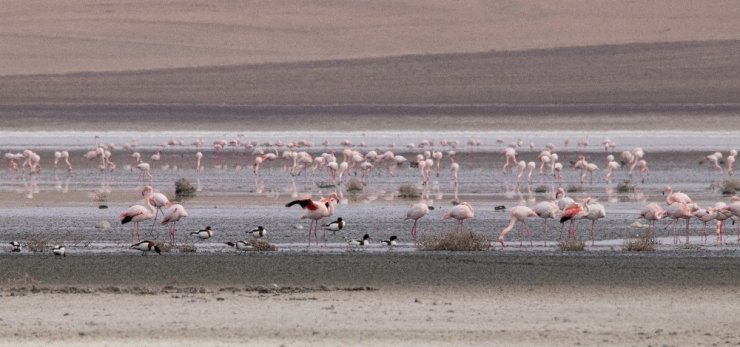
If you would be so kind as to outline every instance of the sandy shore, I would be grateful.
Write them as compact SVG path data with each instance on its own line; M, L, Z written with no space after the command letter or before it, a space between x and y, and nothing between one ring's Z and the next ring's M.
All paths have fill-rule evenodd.
M720 257L698 258L679 256L644 257L639 255L595 256L526 256L492 252L480 254L369 255L294 255L250 254L246 256L215 255L142 257L133 255L52 257L2 255L2 297L4 310L0 317L0 334L7 337L2 344L115 345L228 345L232 344L300 346L309 345L490 345L689 345L740 342L740 336L732 330L740 322L734 313L738 284L737 259Z

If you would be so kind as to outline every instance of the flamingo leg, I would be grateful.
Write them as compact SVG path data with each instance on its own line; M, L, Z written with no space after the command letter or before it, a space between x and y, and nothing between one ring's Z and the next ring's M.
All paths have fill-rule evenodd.
M526 221L521 222L523 223L525 229L530 242L530 246L533 246L532 235L531 231L526 222Z
M592 237L592 246L594 246L595 240L595 224L596 220L593 220L592 223L592 227L591 231Z
M417 239L417 232L416 227L417 229L418 218L414 223L411 230L411 234L414 241L418 240Z
M689 230L690 222L690 218L687 218L686 223L686 244L689 244L690 228Z

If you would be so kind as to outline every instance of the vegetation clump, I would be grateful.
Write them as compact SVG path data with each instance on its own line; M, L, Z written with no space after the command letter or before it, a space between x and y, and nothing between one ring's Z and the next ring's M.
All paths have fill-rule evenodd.
M253 239L248 242L253 246L254 250L259 251L277 251L277 247L272 244L266 240L262 239Z
M633 193L635 190L635 185L631 184L629 180L625 180L617 184L616 189L618 193Z
M402 198L411 199L418 199L421 195L418 188L416 188L416 186L412 184L404 184L399 187L399 190L398 197Z
M190 198L194 197L196 193L196 189L188 180L184 178L179 178L175 183L175 199L179 201L185 198Z
M472 232L447 232L445 233L424 237L417 245L420 250L427 251L486 251L491 250L492 246L490 241L484 234Z
M360 180L356 178L351 178L346 184L346 190L349 192L359 192L363 190L364 189L364 185L363 184Z
M560 251L565 252L583 251L585 248L585 244L583 241L572 239L570 239L566 241L562 241L558 243L558 247Z
M572 186L568 186L566 190L569 193L578 193L583 192L583 187L579 185L578 186L574 185Z
M634 252L655 251L657 242L653 238L647 237L641 237L641 238L625 240L622 248L623 251Z
M35 252L44 252L44 250L48 247L48 243L47 239L34 237L30 239L26 242L26 246L30 251Z
M720 185L720 190L723 195L735 195L738 190L740 190L740 180L736 179L727 179L729 180L724 180Z

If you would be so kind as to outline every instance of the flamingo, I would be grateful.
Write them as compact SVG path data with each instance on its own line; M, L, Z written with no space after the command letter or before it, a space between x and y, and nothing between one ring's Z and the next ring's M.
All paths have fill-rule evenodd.
M708 222L717 219L717 211L711 207L703 208L699 209L693 213L693 216L703 223L703 226L700 233L701 237L703 243L706 243L707 235L706 231Z
M584 214L584 208L579 204L574 202L567 206L563 209L560 220L561 226L561 238L563 226L566 221L570 220L569 235L569 239L575 239L576 236L575 221L577 219L583 218Z
M674 192L670 186L666 185L664 188L663 193L666 197L666 204L670 205L676 202L686 204L691 204L693 203L690 197L684 193L678 192Z
M452 176L452 184L456 186L459 182L458 175L459 169L459 165L457 162L453 162L450 167L451 168Z
M169 200L165 195L161 193L155 192L151 186L147 185L142 191L142 195L149 200L151 204L156 208L156 211L153 220L155 222L160 211L163 215L162 207L172 207L172 204ZM154 223L152 225L152 230L154 227Z
M595 240L595 224L597 220L606 217L604 205L596 202L592 202L590 197L585 197L583 206L585 211L584 219L588 219L592 221L592 226L591 230L592 238L592 246L594 246Z
M456 219L458 222L457 232L463 232L463 224L465 219L469 219L474 217L474 210L470 204L466 202L462 202L450 209L450 211L443 216L443 220L448 220L446 219L452 218Z
M165 215L161 222L161 226L162 225L170 224L168 231L169 238L172 245L174 245L175 241L176 223L189 215L183 206L179 204L175 204L171 206L170 211Z
M526 218L538 216L533 210L526 206L516 206L512 208L509 223L500 233L498 237L498 240L502 247L505 247L504 239L506 234L512 229L517 221L522 225L522 229L529 235L530 245L532 245L531 232L526 222ZM522 245L523 233L520 228L520 246Z
M726 160L727 166L727 170L728 176L733 176L734 170L734 163L736 158L737 152L737 150L733 149L732 149L729 156L728 156Z
M655 238L655 221L662 219L665 215L665 211L659 204L655 203L650 203L643 208L638 218L639 219L641 218L647 221L649 225L648 232L652 231L650 234L650 238Z
M139 224L141 221L150 220L154 217L155 209L151 204L149 199L144 199L145 206L139 205L134 205L128 208L122 212L119 216L122 225L133 221L132 236L132 242L139 239Z
M434 206L429 206L426 202L422 201L413 205L408 209L406 213L406 218L403 220L411 220L409 219L415 220L411 230L411 234L414 241L418 240L417 239L417 232L418 234L417 228L418 220L422 218L427 215L429 211L434 209Z
M305 212L301 219L311 219L309 227L309 244L310 246L311 233L313 232L316 239L316 243L318 244L318 237L317 233L318 225L318 221L333 214L334 207L334 203L338 201L338 197L336 193L332 192L329 196L318 201L311 200L310 198L291 201L284 206L289 207L298 204L305 210Z
M692 214L691 208L688 204L680 202L676 202L671 204L666 208L665 213L667 217L673 219L673 243L678 245L679 239L677 232L677 225L679 219L686 219L686 243L689 244L689 225Z
M535 205L532 209L536 214L540 218L544 219L544 228L545 242L545 246L547 245L548 233L548 219L554 219L560 211L558 207L557 202L552 200L550 201L543 201Z
M571 205L576 202L571 198L565 196L565 192L563 188L559 187L555 195L555 198L558 202L558 209L563 210L567 207Z
M199 150L197 153L196 151L196 171L200 171L202 167L201 162L203 155Z

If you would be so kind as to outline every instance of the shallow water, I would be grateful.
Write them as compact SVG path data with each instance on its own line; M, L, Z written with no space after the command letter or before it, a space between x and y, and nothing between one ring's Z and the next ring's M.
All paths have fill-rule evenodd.
M727 177L725 172L709 172L704 156L720 149L726 156L728 149L740 147L740 139L734 131L693 132L689 131L666 131L651 133L641 131L589 133L589 147L578 148L575 143L587 132L452 132L448 133L414 132L283 132L225 133L182 131L152 133L126 132L95 133L89 132L51 132L42 133L2 132L0 147L5 152L16 152L29 147L41 154L43 170L38 175L4 170L0 187L0 217L5 225L2 242L46 238L49 244L63 243L70 246L70 252L124 252L131 242L130 225L120 225L117 214L131 204L141 203L140 191L143 184L137 172L130 171L130 151L121 149L123 143L139 139L137 149L146 161L156 150L162 150L162 161L152 164L153 186L172 197L176 179L185 178L198 187L197 196L182 202L190 216L178 224L178 243L196 244L199 253L230 251L223 242L245 239L244 231L263 224L268 230L268 239L284 251L347 252L344 237L358 238L365 233L371 234L377 242L397 234L402 241L396 252L415 251L409 233L411 222L403 221L406 208L415 201L397 197L401 185L414 185L437 209L419 222L421 235L452 230L455 222L440 220L453 201L470 201L475 208L475 218L465 222L465 229L485 233L493 240L508 221L509 213L493 211L499 205L531 204L551 197L558 184L551 175L541 176L536 169L531 184L524 182L517 187L514 175L500 172L504 161L500 151L511 141L522 137L524 145L519 151L519 160L535 161L544 143L554 143L564 167L562 186L575 198L588 195L606 205L607 217L596 224L597 245L589 250L620 250L624 239L644 233L644 229L629 228L646 202L663 202L662 187L667 184L690 195L701 206L730 200L719 192L719 186ZM356 145L364 141L363 153L372 147L388 151L390 143L397 143L394 151L412 160L422 149L403 145L431 138L459 139L457 159L461 166L459 186L452 184L447 156L443 159L439 176L433 176L428 186L421 186L417 169L406 165L394 169L395 177L388 176L383 165L368 175L363 191L351 193L339 188L341 200L333 217L342 216L348 223L344 235L329 235L327 245L306 247L308 221L299 219L302 214L299 207L285 208L284 203L305 195L324 196L335 189L330 187L320 188L318 183L330 181L329 174L321 171L293 177L286 171L287 161L264 162L259 178L251 171L254 155L241 147L227 147L223 154L217 155L210 144L217 138L238 139L243 142L306 139L314 143L313 147L303 149L315 156L325 151L336 151L341 162L340 140L351 139ZM606 153L600 143L604 136L616 141L615 156L638 145L644 148L650 171L649 175L629 177L622 167L610 184L603 181L605 173L601 168L581 185L576 171L568 166L583 152L589 160L604 168ZM99 172L96 161L89 161L81 157L97 141L118 144L111 158L119 167L113 172ZM536 244L523 250L553 251L560 229L558 221L549 221L548 247L543 242L542 219L534 218L530 222ZM53 150L69 149L74 171L53 168ZM204 140L203 171L195 171L195 147L189 144L200 135ZM207 225L213 226L217 233L211 240L201 241L187 235ZM706 249L721 250L737 246L734 227L730 226L729 245L714 246L714 235L710 236ZM509 250L519 249L518 227L507 236ZM578 238L589 239L590 222L580 221ZM635 190L619 193L616 184L629 179ZM692 221L692 243L697 245L700 225ZM158 225L154 228L158 241L166 238L166 227ZM184 146L159 146L170 139L183 139ZM667 237L672 230L660 222L657 235ZM470 137L482 140L482 147L470 147L465 144ZM95 229L95 223L103 220L112 223L109 230ZM142 237L147 237L152 224L146 221L142 226ZM671 238L662 241L661 249L674 249ZM388 251L376 244L365 252ZM535 141L535 150L529 150L528 141ZM363 173L359 171L349 177L360 179ZM324 139L329 141L329 148L319 145ZM276 151L275 147L262 147L267 151Z

